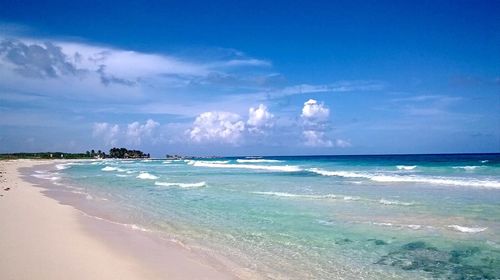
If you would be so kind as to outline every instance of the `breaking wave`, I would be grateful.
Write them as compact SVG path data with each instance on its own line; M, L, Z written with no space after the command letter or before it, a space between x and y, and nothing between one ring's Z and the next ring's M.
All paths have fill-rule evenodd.
M385 205L393 205L410 206L415 204L412 202L403 202L396 200L390 200L383 199L379 200L379 203Z
M480 167L481 166L456 166L452 168L457 169L462 169L467 171L471 171L476 169Z
M135 178L142 179L146 179L153 180L158 179L158 176L156 176L146 172L142 172Z
M273 165L273 166L260 165L248 164L236 164L218 163L211 161L192 161L187 164L189 164L198 167L224 168L250 169L255 170L265 170L269 171L288 172L299 172L303 170L297 166L286 165L280 166Z
M56 167L56 169L61 170L67 169L71 167L70 164L57 164Z
M416 168L418 166L414 165L410 166L406 165L397 165L396 168L400 170L412 170Z
M283 197L305 198L312 199L336 199L340 197L338 196L333 194L321 195L313 195L301 194L297 194L282 192L251 192L254 194L265 195Z
M500 181L492 180L463 179L457 178L430 177L426 176L402 175L387 175L357 172L339 171L329 171L316 168L312 168L307 170L309 171L324 176L335 176L349 178L362 178L378 182L395 182L422 183L444 185L464 186L473 187L496 188L500 188Z
M107 166L101 169L103 171L116 171L120 168L115 167Z
M217 160L211 161L191 160L185 160L185 162L189 165L194 165L195 163L208 164L226 164L230 162L229 160L219 161L215 161Z
M237 159L236 162L241 163L271 163L284 162L280 160L264 159Z
M456 225L448 225L448 227L460 232L465 233L478 233L486 230L488 228L486 227L468 227Z

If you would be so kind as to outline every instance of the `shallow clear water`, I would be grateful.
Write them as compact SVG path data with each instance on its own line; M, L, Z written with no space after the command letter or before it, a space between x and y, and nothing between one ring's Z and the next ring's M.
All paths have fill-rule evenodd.
M121 160L92 161L58 165L58 170L50 173L34 173L39 177L62 183L104 211L109 219L134 224L135 228L163 232L191 246L217 252L265 277L280 279L396 279L401 278L500 279L500 155L479 155L359 156L240 158L204 159L188 161L142 160L131 161Z

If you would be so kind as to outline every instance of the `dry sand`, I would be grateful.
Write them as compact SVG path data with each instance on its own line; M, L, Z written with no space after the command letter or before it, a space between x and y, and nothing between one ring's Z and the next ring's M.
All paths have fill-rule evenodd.
M226 269L212 265L179 246L161 244L145 235L88 217L71 206L61 204L43 194L43 189L23 180L18 169L42 164L53 163L55 161L31 160L0 161L0 279L163 279L235 279L235 276Z

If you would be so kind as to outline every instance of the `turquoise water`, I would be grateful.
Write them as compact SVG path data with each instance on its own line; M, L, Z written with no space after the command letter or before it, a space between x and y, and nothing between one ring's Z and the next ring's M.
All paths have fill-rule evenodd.
M82 196L85 201L100 208L108 219L134 225L133 228L163 233L190 246L217 253L266 278L273 279L478 279L500 279L500 154L477 155L361 156L235 158L206 159L179 161L153 160L113 160L78 162L60 165L51 173L37 172L34 176L49 179Z

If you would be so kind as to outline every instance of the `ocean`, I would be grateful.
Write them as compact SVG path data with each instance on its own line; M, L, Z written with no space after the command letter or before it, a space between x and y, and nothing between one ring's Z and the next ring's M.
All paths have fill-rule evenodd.
M255 157L179 160L113 160L77 161L57 165L55 170L35 170L31 175L55 183L61 192L70 192L78 196L85 209L100 209L89 214L142 231L163 235L186 246L222 256L266 279L500 279L500 154L459 154L451 155L314 156Z

